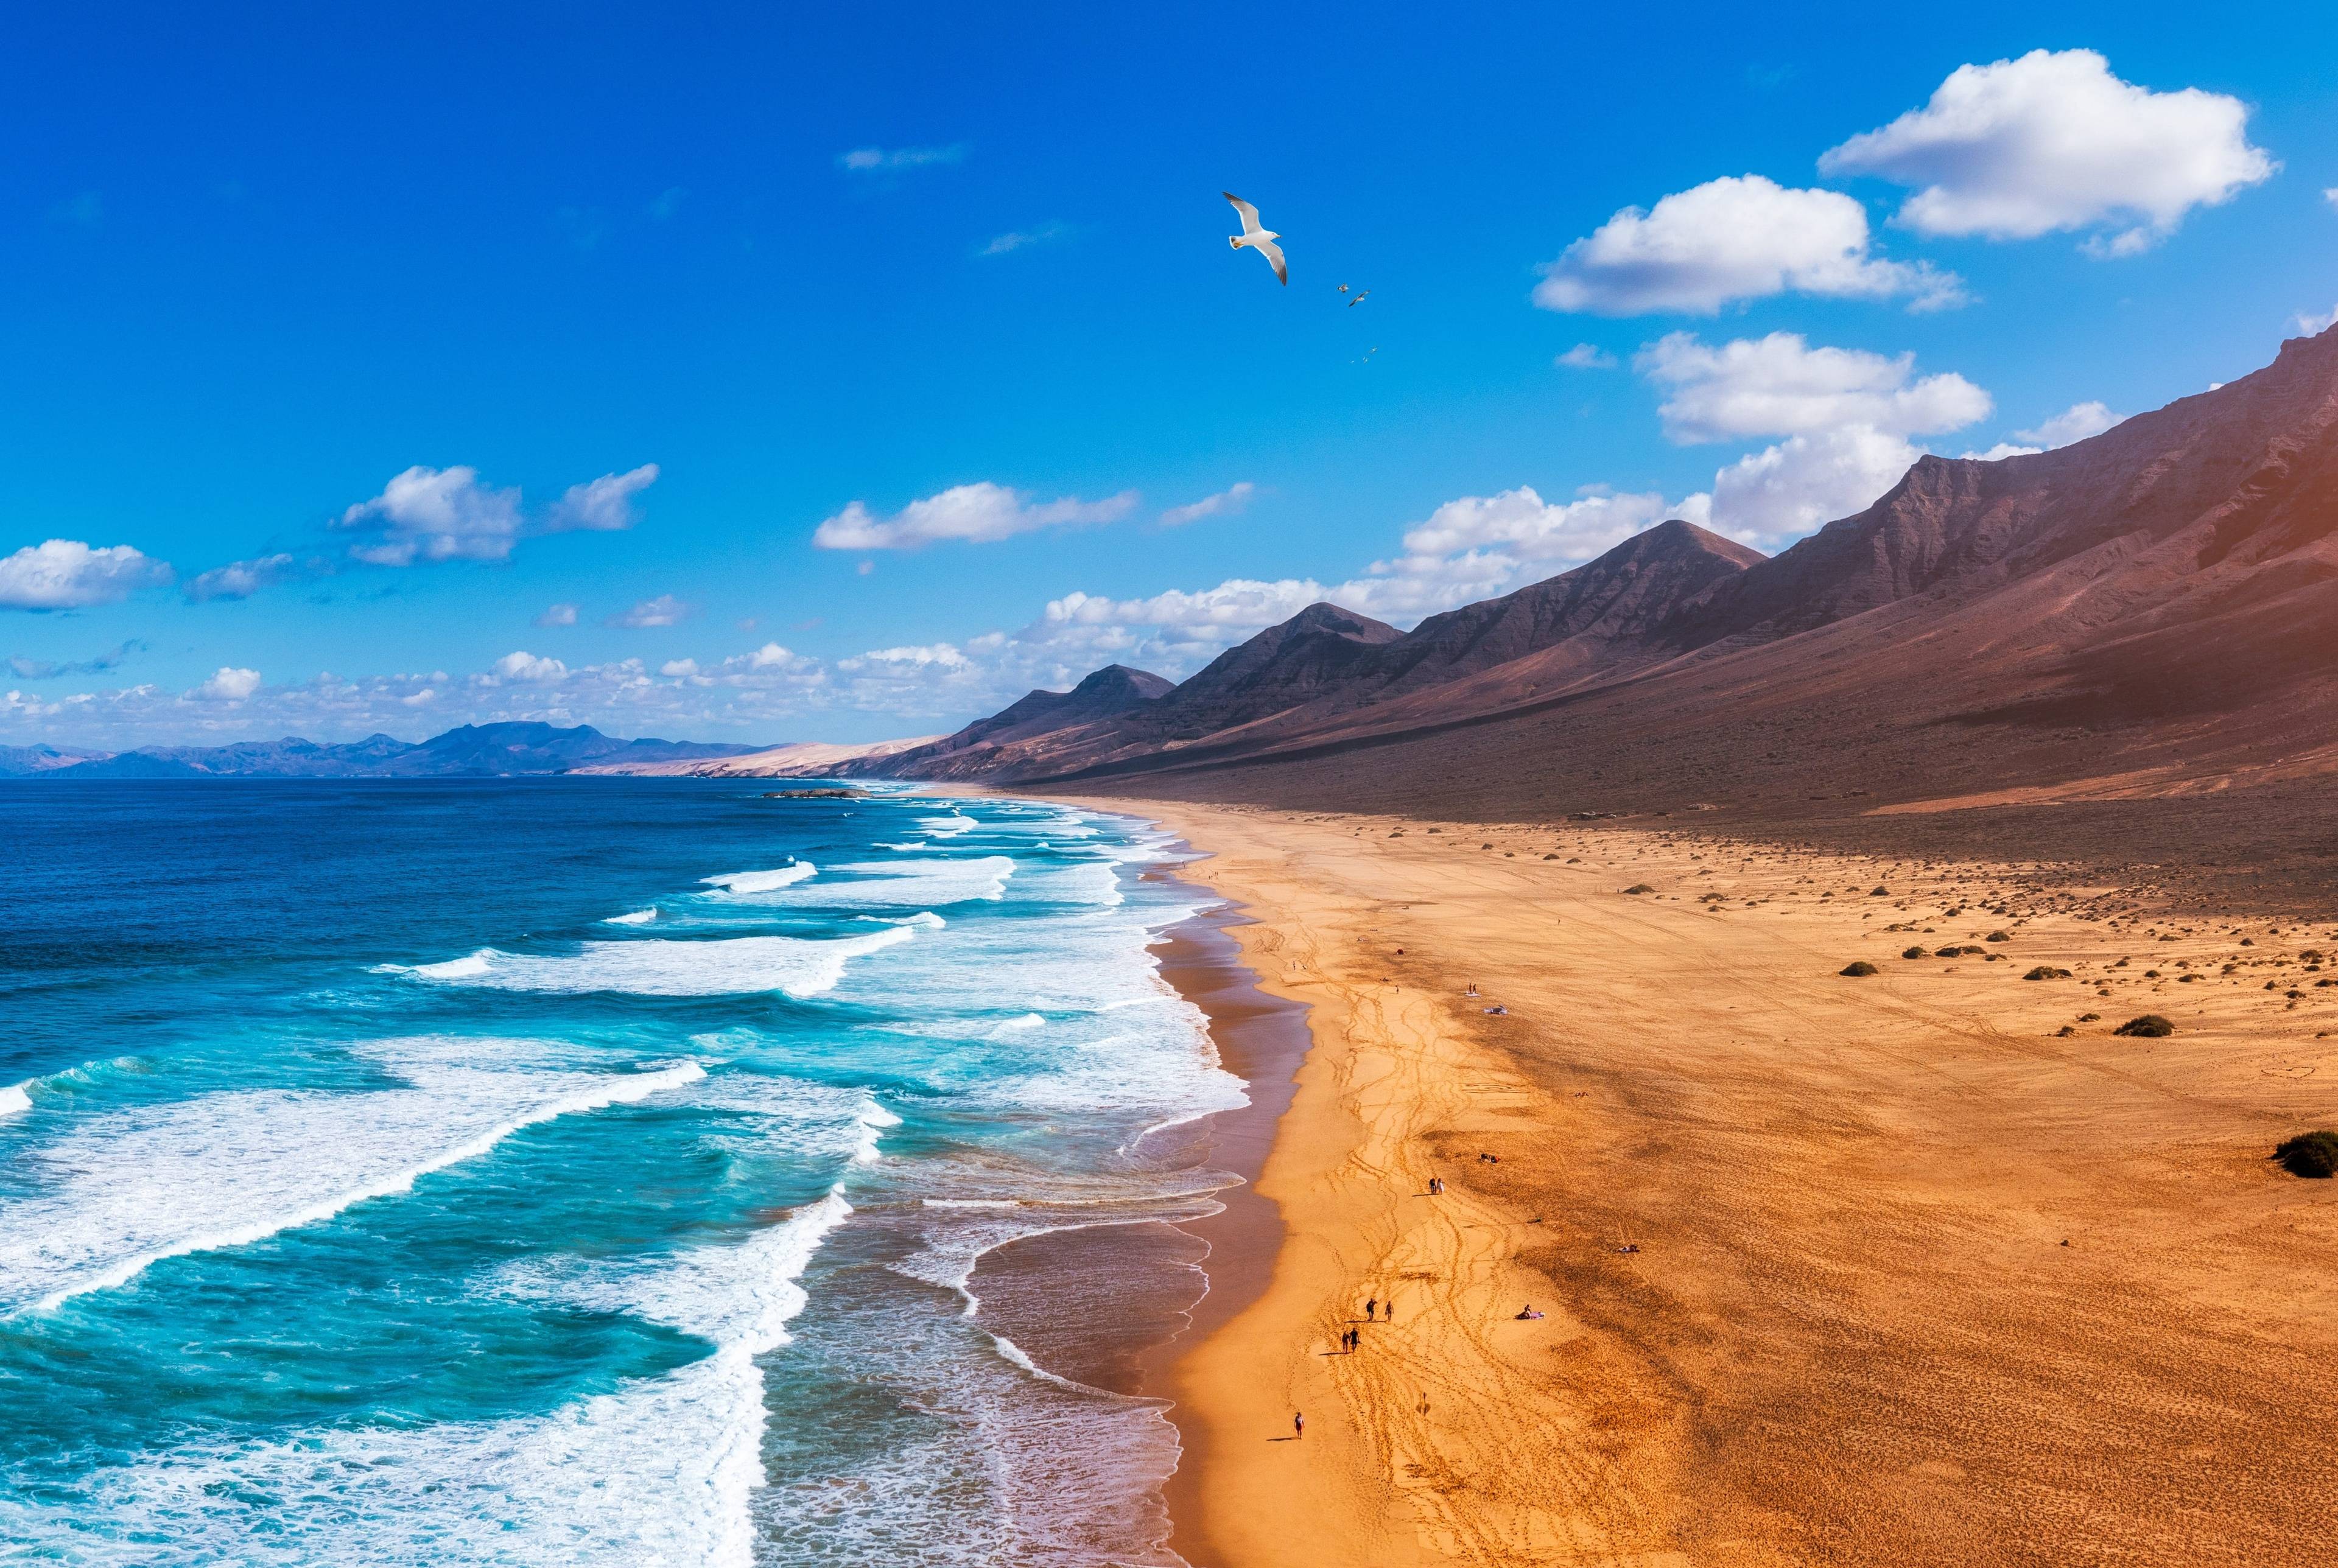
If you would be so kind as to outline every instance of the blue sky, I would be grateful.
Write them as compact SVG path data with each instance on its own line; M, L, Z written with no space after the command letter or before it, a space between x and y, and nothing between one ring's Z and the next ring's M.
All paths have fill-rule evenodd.
M2253 369L2338 298L2338 48L2313 8L2239 7L2206 29L2190 7L1976 5L1907 15L1812 5L1784 20L1725 7L1577 9L945 7L312 6L58 7L16 14L0 67L0 742L78 744L429 732L468 719L535 716L692 739L854 740L937 730L1116 658L1176 675L1322 592L1396 622L1560 571L1663 515L1688 514L1768 550L1880 495L1912 454L2052 444ZM1227 189L1285 235L1291 285L1231 248Z

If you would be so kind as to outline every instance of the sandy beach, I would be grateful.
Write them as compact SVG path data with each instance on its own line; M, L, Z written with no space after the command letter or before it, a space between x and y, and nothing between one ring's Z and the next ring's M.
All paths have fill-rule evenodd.
M1312 1563L2255 1563L2300 1560L2338 1521L2324 1413L2338 1387L2338 1192L2266 1160L2278 1138L2338 1120L2338 995L2317 955L2338 933L2279 917L2176 914L2166 889L2091 885L2075 871L1780 849L1665 823L1506 828L1113 800L1165 822L1213 856L1182 873L1223 892L1253 920L1231 929L1267 991L1306 1004L1313 1039L1256 1186L1282 1223L1243 1231L1274 1254L1259 1288L1224 1293L1149 1386L1170 1397L1187 1452L1170 1496L1174 1547L1198 1568ZM2113 1033L2146 1012L2173 1021L2166 1038ZM1395 1319L1366 1322L1367 1298L1394 1303Z

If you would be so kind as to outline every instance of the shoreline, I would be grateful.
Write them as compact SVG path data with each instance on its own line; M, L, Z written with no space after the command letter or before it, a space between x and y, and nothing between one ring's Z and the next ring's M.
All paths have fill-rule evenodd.
M1154 1134L1166 1171L1206 1170L1235 1179L1212 1195L1219 1211L1201 1218L1135 1217L1016 1238L984 1252L968 1279L984 1327L1010 1339L1046 1376L1158 1407L1178 1440L1175 1468L1149 1481L1144 1506L1165 1510L1161 1545L1199 1568L1190 1529L1205 1439L1179 1423L1178 1367L1186 1348L1216 1331L1263 1290L1284 1237L1280 1213L1256 1187L1309 1044L1303 1005L1265 993L1232 932L1250 918L1223 895L1188 877L1191 862L1160 861L1137 872L1144 878L1183 884L1213 902L1163 931L1155 948L1161 978L1201 1014L1223 1068L1243 1083L1246 1103L1168 1125Z
M1254 1190L1283 1223L1264 1287L1162 1348L1184 1455L1170 1492L1174 1544L1198 1568L1467 1563L2257 1563L2304 1552L2338 1505L2313 1415L2338 1393L2338 1314L2304 1285L2338 1264L2338 1185L2286 1178L2264 1158L2278 1137L2338 1118L2338 993L2316 987L2327 930L2264 915L2201 921L2150 886L2053 887L2046 867L1797 849L1675 826L1462 825L1164 802L1071 799L1083 807L1148 816L1211 857L1180 871L1249 913L1230 929L1262 993L1309 1006L1310 1044ZM1369 1294L1401 1304L1354 1355L1334 1353ZM2176 1017L2173 1039L2118 1040L2113 1025L2146 1010ZM1839 975L1849 957L1877 964L1874 979Z

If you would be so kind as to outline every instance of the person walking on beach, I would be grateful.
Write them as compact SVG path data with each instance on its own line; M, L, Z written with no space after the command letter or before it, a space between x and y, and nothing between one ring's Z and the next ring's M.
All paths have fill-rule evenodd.
M1303 1440L1304 1421L1303 1413L1294 1412L1293 1421L1294 1432L1294 1440Z
M1371 1321L1374 1318L1377 1308L1377 1298L1367 1298L1366 1312L1367 1321Z

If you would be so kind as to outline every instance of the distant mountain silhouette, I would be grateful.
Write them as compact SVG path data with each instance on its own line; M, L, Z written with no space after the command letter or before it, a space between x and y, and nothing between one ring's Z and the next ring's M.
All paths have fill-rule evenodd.
M484 777L565 773L593 764L653 763L730 757L757 750L752 746L613 739L588 726L560 728L540 722L507 722L453 729L417 745L378 733L354 744L321 745L298 738L212 747L152 748L73 761L49 748L13 748L0 752L0 776L33 777L65 781L112 779L437 777Z

